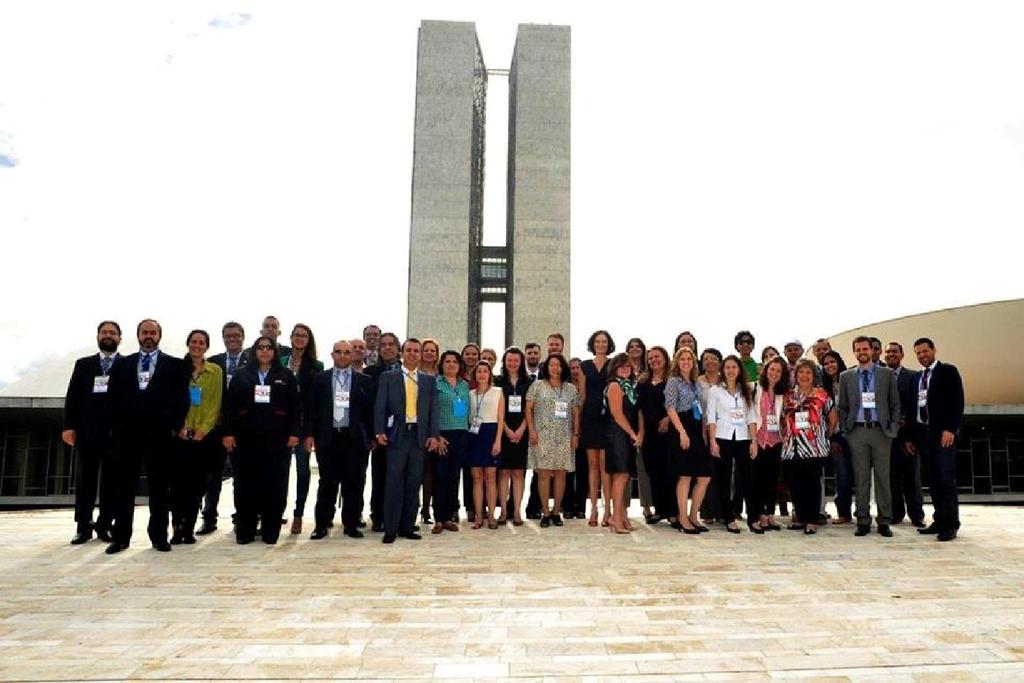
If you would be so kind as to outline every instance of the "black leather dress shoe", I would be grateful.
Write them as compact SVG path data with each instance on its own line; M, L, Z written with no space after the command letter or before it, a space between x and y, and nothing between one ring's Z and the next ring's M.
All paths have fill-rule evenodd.
M937 540L941 542L946 542L951 541L957 538L957 531L944 531L937 534Z
M542 516L539 526L542 528L548 528L551 523L551 518L548 516Z
M217 526L215 522L204 521L204 522L200 528L196 533L198 535L208 535L213 533L217 530Z
M922 518L917 520L911 520L911 524L915 527L919 529L925 528L926 526Z
M381 541L386 544L391 544L395 542L396 538L396 534L385 533Z
M939 534L940 532L939 528L934 524L932 524L926 527L918 529L918 534L931 535Z
M357 528L353 529L346 529L344 532L345 535L356 539L364 537L364 534Z
M128 549L129 545L126 543L122 543L114 541L109 544L105 550L105 553L111 555L118 553L124 550Z
M105 528L96 528L95 531L96 537L100 540L107 543L113 541L109 528L103 527Z
M748 529L753 533L761 535L765 534L765 530L762 528L753 524L748 524Z
M560 515L556 513L551 518L551 522L554 526L559 527L563 527L563 521Z
M191 545L196 544L197 540L195 534L183 534L183 543L187 545Z
M858 524L854 535L860 537L868 535L870 531L870 526Z
M170 545L179 545L183 543L184 539L183 535L179 532L175 531L170 540Z
M254 536L250 536L236 535L236 543L240 545L246 545L252 543L254 540Z
M319 540L328 537L328 529L320 527L315 527L309 538L312 540Z
M361 529L367 527L367 524L365 520L362 519L361 518L357 524L357 527Z
M421 540L422 536L418 533L412 531L410 532L402 533L401 536L406 539L411 540Z
M371 527L371 531L379 533L384 531L383 523L373 522Z
M884 537L890 538L894 535L889 525L884 524L880 524L877 528L878 534Z
M92 531L88 529L81 530L81 528L70 541L70 545L80 545L85 543L92 539Z
M156 550L160 552L168 552L172 550L171 545L166 540L154 541L151 546Z

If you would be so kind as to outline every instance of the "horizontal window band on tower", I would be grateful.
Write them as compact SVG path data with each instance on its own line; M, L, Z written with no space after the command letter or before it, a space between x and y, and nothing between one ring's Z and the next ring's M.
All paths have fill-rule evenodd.
M478 299L482 302L507 302L510 282L509 249L503 246L482 246L478 247L475 269L478 275L476 280Z

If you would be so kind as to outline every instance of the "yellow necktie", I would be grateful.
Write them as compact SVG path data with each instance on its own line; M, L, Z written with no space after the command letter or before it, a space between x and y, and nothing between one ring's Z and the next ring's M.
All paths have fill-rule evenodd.
M402 370L405 377L405 415L407 424L416 422L417 413L416 409L418 397L418 386L413 374Z

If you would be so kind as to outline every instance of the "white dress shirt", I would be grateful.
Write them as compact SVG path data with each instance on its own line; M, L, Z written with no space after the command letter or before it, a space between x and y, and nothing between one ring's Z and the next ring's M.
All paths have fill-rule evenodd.
M724 385L718 385L710 388L708 395L708 401L706 419L708 424L716 424L715 438L726 440L750 440L750 424L759 422L755 405L744 398L742 391L738 390L736 394L730 394Z

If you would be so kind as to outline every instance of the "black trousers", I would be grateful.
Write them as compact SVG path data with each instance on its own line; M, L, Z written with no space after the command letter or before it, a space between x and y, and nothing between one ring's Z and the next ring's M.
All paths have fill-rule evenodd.
M745 497L749 523L755 522L760 516L773 514L776 500L777 481L779 475L780 459L782 443L766 448L759 447L757 459L750 460L748 453L742 461Z
M335 431L331 442L323 447L317 445L316 454L319 471L319 478L314 515L316 528L325 529L333 518L336 509L335 502L341 489L341 520L344 530L356 530L361 515L363 499L360 487L365 477L363 450L358 435L348 428Z
M676 486L679 478L669 469L669 449L668 434L653 434L646 437L641 453L650 483L652 498L656 515L665 518L678 516L678 504L676 496Z
M237 435L235 482L238 506L236 528L236 536L240 539L251 540L254 536L258 516L260 521L262 539L267 542L276 542L280 534L281 518L286 506L288 481L291 461L291 450L285 445L287 436L254 433Z
M783 462L783 470L787 483L797 519L801 523L806 523L817 520L820 514L821 496L820 482L824 464L824 458L808 458L787 460Z
M221 443L222 436L218 429L206 437L212 440L206 468L203 494L204 498L201 515L206 523L215 524L218 518L218 508L225 471L225 466L229 456ZM232 472L234 462L232 457Z
M744 459L739 457L734 460L731 493L731 508L735 519L742 515L745 501L747 499L746 490L750 478L746 476L749 469ZM745 459L749 460L749 451L745 455ZM747 513L749 517L750 512L748 507Z
M370 512L371 520L376 524L384 525L384 506L386 487L387 461L387 448L378 446L372 450L370 457L371 483Z
M448 451L446 455L433 454L429 461L433 469L433 505L435 522L440 523L458 518L458 500L459 478L468 451L468 432L464 430L446 430L440 434L448 443Z
M473 506L473 485L471 467L467 459L462 465L461 469L462 479L462 495L465 502L465 508L467 516L471 513L475 513ZM456 498L456 511L459 506L459 502Z
M921 477L921 458L917 455L911 455L904 450L903 444L899 439L895 439L892 444L890 460L890 480L892 503L892 523L900 523L906 514L912 521L920 521L924 519L923 496Z
M712 458L714 466L714 477L717 487L719 515L727 524L735 520L735 516L731 502L731 488L733 467L735 462L742 462L742 458L749 458L750 440L734 440L716 439L720 452L720 457Z
M210 461L214 456L212 442L207 438L199 442L176 439L174 443L175 447L174 462L170 472L171 482L171 513L172 527L188 535L193 533L205 487L206 479L210 466Z
M147 529L150 540L155 543L166 541L170 509L170 464L174 456L173 439L169 431L165 434L155 431L141 431L126 432L119 438L115 466L117 484L116 503L114 511L114 525L111 535L114 541L128 545L132 536L135 507L135 497L141 469L144 464L147 477L150 518Z
M110 530L117 499L117 482L114 470L114 453L112 440L106 437L98 439L80 439L76 442L75 479L75 520L79 530L83 531L93 529L93 511L96 504L97 491L99 494L99 513L94 527L98 530Z
M529 495L526 506L525 511L527 515L540 513L542 508L541 503L541 499L539 491L539 472L536 470L531 470L531 482L529 488Z
M928 432L919 439L918 450L924 461L928 477L930 495L934 507L933 522L940 531L957 531L960 526L957 489L956 484L956 444L946 447L941 447L941 434Z

